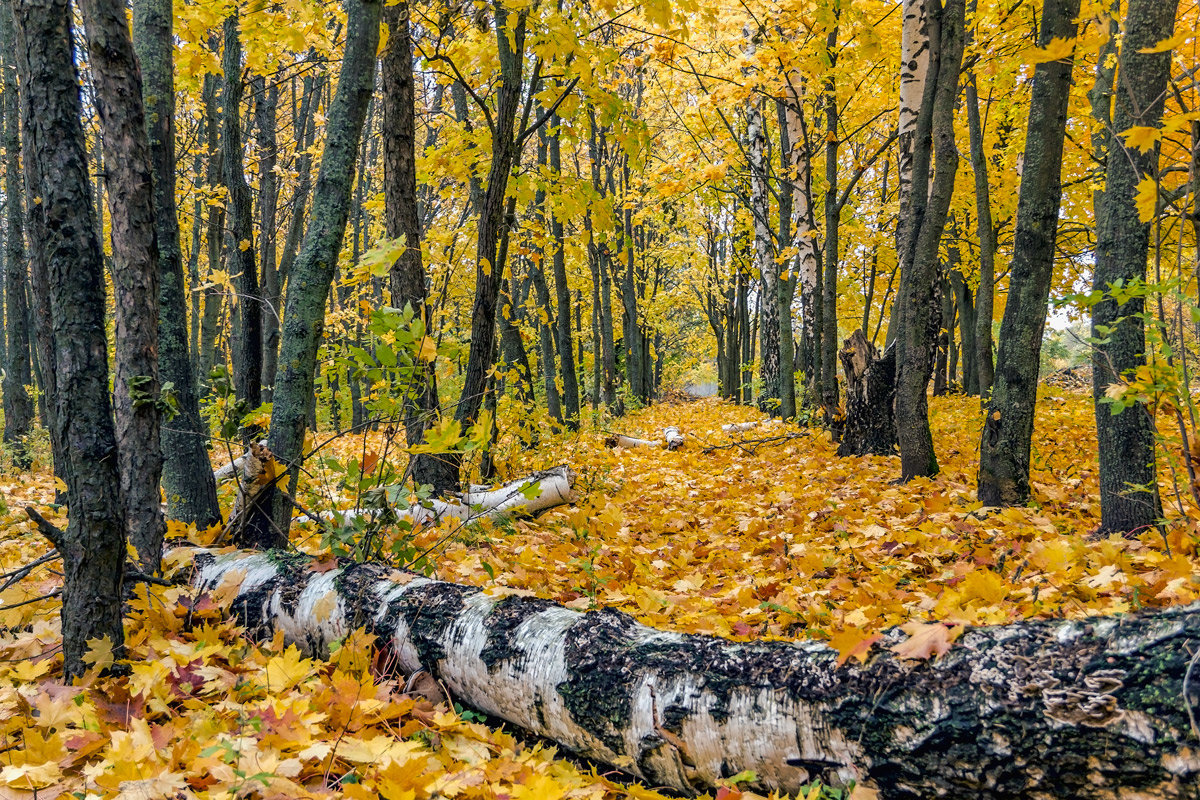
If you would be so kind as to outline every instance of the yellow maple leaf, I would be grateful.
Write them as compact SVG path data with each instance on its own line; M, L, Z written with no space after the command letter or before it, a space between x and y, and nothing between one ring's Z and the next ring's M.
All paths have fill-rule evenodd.
M882 638L882 634L854 627L847 627L832 636L828 644L832 648L838 651L837 665L841 667L849 658L856 658L861 663L865 663L871 646Z
M978 599L983 601L986 605L995 605L1004 600L1007 595L1007 590L1002 578L995 573L984 569L976 569L964 578L961 589L964 600Z
M1157 44L1150 47L1139 49L1138 53L1145 54L1164 53L1172 50L1188 41L1189 38L1194 35L1195 30L1190 27L1185 25L1181 30L1174 35L1157 43Z
M112 665L115 660L112 640L106 635L98 638L85 640L88 648L83 658L85 663L96 668L102 668Z
M295 645L290 645L282 655L272 657L266 664L266 674L268 685L272 692L278 692L292 687L303 681L312 674L314 667L312 660L303 658Z
M429 362L433 362L437 356L437 349L436 342L430 337L427 336L423 338L419 349L418 356L422 361Z
M945 654L964 629L963 625L948 626L940 622L929 623L909 622L900 627L909 634L909 639L888 649L895 653L901 658L927 660L934 656L940 656Z
M1154 217L1157 211L1158 199L1158 185L1152 177L1147 176L1138 183L1135 195L1135 205L1137 209L1139 220L1144 223L1150 222Z
M1056 37L1045 47L1032 48L1027 59L1028 63L1037 64L1052 62L1068 58L1073 54L1076 42L1074 37L1068 38Z
M1121 135L1126 145L1143 153L1148 153L1161 138L1161 130L1153 126L1133 126L1122 132Z

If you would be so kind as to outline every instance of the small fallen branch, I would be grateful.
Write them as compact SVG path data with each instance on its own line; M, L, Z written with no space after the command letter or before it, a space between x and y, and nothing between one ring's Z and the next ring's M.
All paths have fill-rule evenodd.
M707 446L700 451L705 454L728 449L741 449L752 455L756 454L758 449L762 447L806 437L810 434L806 431L793 431L788 433L757 439L737 440L724 444Z

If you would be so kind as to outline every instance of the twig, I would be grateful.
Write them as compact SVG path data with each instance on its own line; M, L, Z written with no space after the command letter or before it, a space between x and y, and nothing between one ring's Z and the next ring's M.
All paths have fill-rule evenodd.
M1200 650L1199 648L1190 661L1183 680L1182 695L1183 701L1188 714L1193 734L1200 740L1200 726L1198 726L1193 707L1188 695L1188 689L1193 671L1200 657Z
M42 556L36 560L13 571L0 575L0 578L6 579L3 585L0 585L0 592L2 592L26 577L37 567L61 557L58 551L56 550Z
M745 450L754 455L759 447L805 437L809 433L805 431L799 431L760 439L735 441L728 444L718 445L711 445L704 448L701 452L706 454L720 450L738 448Z
M8 605L0 606L0 611L13 609L34 603L50 599L61 595L62 589L56 589L45 595L29 599Z

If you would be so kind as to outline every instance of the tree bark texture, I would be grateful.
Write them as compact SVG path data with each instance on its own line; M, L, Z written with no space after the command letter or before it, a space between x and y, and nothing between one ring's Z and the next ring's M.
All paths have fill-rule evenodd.
M194 584L205 590L237 585L233 610L254 636L269 637L276 631L314 656L359 627L365 627L405 673L426 669L446 687L455 700L495 715L584 756L619 766L642 781L689 794L717 788L729 776L752 769L754 789L794 793L814 779L833 784L855 779L890 799L941 796L987 798L1200 797L1200 761L1191 746L1188 708L1200 701L1199 687L1184 680L1200 630L1200 608L1193 606L1139 615L1074 621L1033 621L969 630L937 661L911 661L885 650L862 665L836 666L836 652L817 642L744 643L654 630L613 609L580 613L539 598L442 582L366 563L315 572L310 558L280 553L217 552L191 548L180 551L179 560L195 559ZM906 636L893 629L881 644L896 645Z
M416 172L415 86L408 2L385 8L384 19L391 33L381 60L385 218L386 235L390 238L405 238L406 248L390 269L392 304L400 309L411 305L415 319L420 319L426 336L432 333L432 309L427 299L426 276L422 260ZM427 426L438 416L439 403L435 362L420 361L415 366L405 410L406 440L410 446L422 442ZM410 470L415 483L438 486L457 482L457 465L443 459L437 454L421 453L413 456Z
M753 241L751 255L760 280L760 300L762 308L762 323L760 327L759 392L758 401L759 409L774 416L780 414L781 394L780 355L780 322L777 298L779 290L779 267L774 258L775 252L770 227L770 193L768 181L766 121L764 111L765 99L756 92L750 95L746 109L747 126L746 137L750 184L749 208L753 219ZM747 28L742 31L749 41L747 55L754 56L756 33Z
M53 542L63 558L62 628L65 676L83 674L87 639L108 637L118 657L123 649L121 590L126 549L115 431L108 382L103 261L93 218L76 59L72 44L71 16L68 0L17 0L13 3L27 166L26 196L43 199L30 210L32 241L46 270L46 286L53 334L55 386L52 436L57 456L69 460L66 470L69 524L60 541Z
M994 381L981 438L977 498L986 505L1024 505L1029 499L1030 455L1042 344L1052 277L1061 195L1061 170L1073 60L1069 57L1035 65L1008 293L1000 334ZM1045 47L1055 38L1074 38L1080 0L1044 0L1039 46Z
M3 393L4 421L3 440L9 448L18 467L29 468L31 460L25 449L25 439L33 429L34 407L28 388L33 383L31 354L29 293L24 243L24 220L21 165L20 117L15 56L15 35L9 7L4 3L0 8L0 45L3 75L3 143L4 149L6 230L4 236L4 291L6 331Z
M949 209L958 162L953 123L963 45L964 0L948 0L936 19L931 11L930 27L938 30L938 47L931 59L936 66L927 84L915 140L912 179L914 186L908 214L907 273L902 272L901 289L897 302L901 303L897 361L896 398L897 437L900 445L902 480L937 474L938 467L929 426L926 391L931 371L934 339L940 327L936 290L939 245ZM928 179L931 148L937 154L927 199L923 190Z
M256 408L262 403L262 309L255 253L251 195L244 173L241 110L243 93L242 60L239 13L235 11L224 20L222 119L222 158L225 184L228 192L228 229L226 233L226 250L227 268L238 296L233 299L233 378L237 399L244 403L247 412Z
M1092 334L1105 342L1093 347L1093 382L1099 451L1102 532L1129 531L1153 525L1162 514L1158 492L1153 419L1141 402L1113 416L1110 406L1100 402L1110 384L1120 381L1125 372L1145 363L1144 299L1138 295L1121 304L1108 295L1092 308ZM1145 153L1135 148L1120 148L1120 138L1111 138L1102 213L1098 215L1097 248L1093 287L1107 294L1118 280L1125 284L1145 278L1151 224L1140 221L1134 199L1140 179L1157 176L1158 144ZM1142 53L1173 34L1177 0L1130 0L1127 9L1116 84L1113 130L1123 132L1134 126L1156 127L1162 116L1172 53ZM1148 491L1132 487L1150 487Z
M259 230L258 253L261 278L261 380L272 382L262 388L261 396L264 403L273 400L273 382L277 364L278 344L282 289L277 260L277 222L279 182L275 171L278 159L278 146L276 133L279 85L275 80L269 83L259 75L253 78L255 104L255 132L259 163ZM297 146L303 146L298 139Z
M914 185L914 150L920 113L932 63L935 72L932 77L936 80L936 64L931 61L938 42L931 41L928 4L939 0L903 0L899 89L897 178L899 211L896 235L896 250L902 276L907 270L909 229L910 221L909 207ZM887 339L889 343L899 334L898 325L889 325ZM922 194L926 193L924 187L918 185L917 190Z
M211 372L218 366L223 366L224 362L217 345L224 289L212 284L204 292L198 351L198 383L203 393L209 388ZM207 193L214 193L223 183L223 170L220 143L220 122L217 75L205 74L202 94L205 106L206 149L207 153L205 179ZM207 207L206 234L207 267L210 275L221 268L226 214L223 205L210 203Z
M976 321L974 333L974 360L976 368L979 394L986 397L994 379L994 365L992 349L992 332L994 292L996 237L991 210L987 163L983 145L983 131L980 115L975 73L967 81L965 101L968 123L970 155L975 185L977 233L980 244L979 267L979 280L976 292Z
M551 242L554 249L551 261L557 310L555 329L556 345L562 385L562 399L566 424L570 430L578 430L580 423L580 398L579 383L576 376L576 362L573 356L570 314L571 306L565 259L565 240L563 216L557 209L551 208ZM548 163L555 181L561 180L562 170L561 164L560 119L556 114L551 120L548 135Z
M165 530L161 512L159 486L163 463L160 444L159 317L159 249L157 244L155 202L140 69L133 48L125 2L119 0L80 0L103 143L106 191L111 221L112 264L115 316L115 358L114 405L122 497L128 540L135 548L143 570L149 574L157 573Z
M492 132L492 155L477 225L475 291L471 312L470 348L464 375L464 384L454 417L465 429L474 423L482 406L488 373L492 368L496 342L497 312L501 285L505 264L498 260L498 247L505 216L504 211L509 175L517 158L516 123L522 90L527 9L512 11L498 1L494 6L497 51L500 72ZM454 482L434 486L440 492L457 489L458 479L456 474ZM446 461L457 469L462 458L447 453ZM510 24L510 14L516 14L515 24Z
M827 415L831 416L838 405L837 359L838 321L837 313L840 207L837 200L838 178L837 154L839 145L836 72L838 27L837 18L839 6L834 5L834 24L826 39L826 56L831 66L822 88L826 123L825 132L825 176L826 182L824 204L825 227L821 327L821 401Z
M839 456L882 455L894 455L897 445L894 409L896 346L889 346L881 356L862 330L858 330L847 340L840 354L846 381L846 399L844 428L837 452Z
M133 18L134 41L141 66L151 169L153 173L154 205L159 262L159 368L164 387L169 383L177 404L176 416L161 425L161 441L163 457L162 478L169 518L206 528L222 520L207 449L208 430L200 415L195 372L190 359L187 322L187 286L184 274L175 197L176 163L175 159L172 0L135 0Z
M288 288L270 429L270 450L291 471L293 485L304 455L303 448L309 404L314 392L317 352L322 336L325 309L347 223L358 143L374 85L375 57L379 39L381 0L348 0L346 46L341 73L328 117L326 142L315 187L311 215L301 248L288 280ZM291 505L281 502L276 505L275 520L284 537L290 524Z

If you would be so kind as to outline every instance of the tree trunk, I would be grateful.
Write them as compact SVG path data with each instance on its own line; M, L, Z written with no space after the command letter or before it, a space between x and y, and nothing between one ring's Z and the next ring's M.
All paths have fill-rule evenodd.
M766 122L764 112L765 99L755 92L750 97L746 112L747 116L746 148L748 153L751 191L749 205L753 227L752 258L760 279L760 302L762 309L762 320L760 328L760 354L759 367L760 391L757 399L760 410L775 416L779 416L781 403L779 288L779 266L776 262L770 226L770 194L768 182ZM754 46L752 38L748 53L753 56ZM747 29L743 32L749 37L751 32Z
M160 387L158 369L159 329L159 251L156 235L155 200L140 71L133 48L125 3L114 0L80 0L103 142L106 186L111 220L115 322L115 361L114 402L122 500L129 543L135 548L143 571L150 575L158 572L165 529L160 508L159 486L162 467L160 436Z
M929 3L939 4L939 0L903 0L899 87L897 184L899 209L896 233L896 251L902 277L908 270L910 227L911 223L910 206L915 183L919 195L925 196L926 187L919 184L914 173L914 160L919 120L929 80L936 80L936 63L932 58L938 43L931 36ZM896 305L892 323L888 327L886 343L891 343L899 334L900 323L899 314L900 306ZM935 71L930 75L931 65Z
M980 116L975 71L967 81L965 102L968 119L969 143L975 190L977 230L980 246L978 286L976 292L976 324L974 334L974 354L979 394L986 397L994 380L994 365L992 351L992 338L996 237L991 211L987 163L983 147L983 132Z
M167 517L204 528L223 521L206 446L209 431L200 416L194 372L189 355L187 320L187 295L179 238L179 227L175 201L175 162L172 0L136 0L133 7L134 41L141 67L151 166L154 177L154 207L159 258L159 365L164 387L170 383L177 405L176 415L161 427L163 462L162 481L167 501Z
M638 305L638 281L635 272L635 238L632 220L632 207L629 163L627 153L622 155L622 178L621 185L624 199L621 221L623 227L618 233L624 264L621 273L621 298L624 312L623 345L625 361L626 391L630 398L644 404L649 399L644 380L645 373L643 340L644 334L640 323Z
M262 387L261 397L264 402L272 402L274 376L277 365L277 346L280 317L281 286L277 262L277 232L278 178L275 172L278 155L276 129L279 86L274 80L269 84L260 76L252 79L255 99L255 127L259 164L259 263L261 275L261 379L270 383Z
M889 346L881 356L862 330L858 330L848 339L840 354L846 381L845 423L837 452L839 456L894 455L897 445L894 410L896 346Z
M797 251L794 270L797 274L800 292L801 332L797 363L809 385L801 388L803 395L796 405L812 405L816 399L810 389L816 385L816 371L819 364L819 355L816 351L819 342L818 311L821 289L820 285L821 271L816 245L816 235L811 183L811 154L803 113L801 89L798 76L794 72L789 76L787 88L788 99L786 116L792 186L793 224ZM795 286L797 279L793 278L790 282Z
M5 257L3 290L5 302L7 345L5 349L3 393L4 424L3 441L10 449L15 465L25 470L33 463L26 449L26 438L33 429L34 407L27 387L32 385L29 296L24 243L24 220L21 178L20 125L13 22L6 3L0 6L0 46L2 50L3 90L3 133L6 205Z
M837 156L839 143L836 74L839 5L835 4L833 26L826 38L826 56L830 66L823 90L826 121L825 136L825 174L826 182L824 204L825 230L825 252L823 264L823 290L821 324L821 401L827 415L831 417L838 404L837 360L838 322L837 314L840 207L837 200L838 176Z
M562 399L566 424L570 430L578 430L580 423L580 393L576 373L576 362L573 356L570 317L571 306L565 259L565 239L562 215L556 208L551 208L551 240L554 251L551 259L557 308L555 334L562 386ZM561 164L560 119L556 114L551 120L548 135L548 163L557 186L561 181L562 169Z
M496 313L505 265L498 260L498 246L504 219L505 201L510 173L518 155L517 137L515 129L522 91L527 8L512 12L503 2L495 2L494 9L499 76L495 117L492 130L492 157L477 226L475 289L471 313L470 349L464 376L464 384L454 417L464 430L474 423L482 406L487 375L492 369L496 338ZM458 489L457 474L453 483L434 484L438 493ZM445 460L456 468L461 462L461 454L447 454Z
M91 202L76 56L72 46L71 11L67 0L15 0L14 9L27 178L26 195L42 199L30 208L32 243L45 267L53 336L55 387L52 436L57 454L67 459L67 500L71 511L66 531L54 543L63 558L62 628L65 677L82 675L88 639L108 638L118 658L123 652L121 594L126 542L117 458L117 441L110 402L105 317L104 270Z
M228 271L238 295L232 305L234 322L232 360L237 398L247 412L255 409L262 403L262 311L255 251L250 189L244 174L241 119L243 88L241 46L239 28L240 14L236 11L224 20L224 46L222 62L224 72L222 146L224 175L228 196L229 227L226 238Z
M1035 65L1007 301L999 337L999 348L991 396L981 436L978 499L986 505L1024 505L1029 499L1030 455L1042 343L1052 276L1061 196L1061 170L1073 60L1069 57ZM1039 45L1045 47L1054 39L1074 38L1080 0L1044 0Z
M218 352L219 323L225 288L211 284L204 292L203 308L198 349L198 384L203 395L207 392L214 368L223 365ZM206 190L211 193L223 185L223 167L220 143L220 117L216 75L205 74L203 91L207 138L207 159L205 176ZM221 268L226 214L222 204L209 203L207 207L206 242L208 273L210 277Z
M530 278L535 291L538 305L535 323L539 338L538 354L548 414L560 428L565 424L565 418L556 377L555 312L545 275L545 247L540 244L534 244L534 253L526 262ZM540 225L543 242L549 230L549 211L544 180L539 182L535 192L533 213ZM538 172L543 176L548 165L548 133L544 130L539 133L539 145L537 149ZM567 358L571 357L568 349Z
M424 336L433 333L432 309L427 299L426 276L422 260L416 173L415 87L408 2L385 7L384 18L391 32L381 60L385 218L385 234L390 238L405 238L406 248L390 269L390 286L393 306L399 308L411 307L415 318L421 320ZM414 366L410 390L405 402L406 441L411 446L422 442L426 427L437 420L439 404L435 361L421 361ZM438 486L453 485L457 480L456 466L435 454L422 453L413 455L410 471L416 484Z
M1095 402L1100 469L1101 533L1131 531L1149 527L1161 517L1155 461L1155 431L1149 409L1139 402L1115 416L1108 404L1101 402L1109 385L1121 381L1126 372L1145 364L1144 297L1137 295L1120 304L1108 294L1112 284L1145 280L1150 224L1141 220L1134 200L1140 180L1157 178L1158 144L1144 152L1136 148L1120 148L1119 140L1113 137L1108 159L1102 214L1098 214L1097 248L1093 287L1107 295L1092 308L1092 335L1103 342L1093 349L1093 393ZM1141 53L1173 35L1177 0L1129 0L1116 80L1113 131L1124 132L1135 126L1157 127L1162 116L1172 53Z
M795 343L792 320L792 303L796 282L794 275L790 274L787 278L780 280L776 298L778 309L780 340L780 418L793 419L796 415L795 360ZM788 109L787 102L778 98L775 102L779 134L779 159L780 173L786 177L780 181L778 207L778 241L780 250L784 250L792 246L793 198L796 191L790 175L793 159L793 149L796 145L790 138Z
M958 162L953 122L963 44L964 0L949 0L939 15L930 10L930 28L938 31L938 47L931 60L936 66L928 80L914 143L913 192L908 213L907 274L902 271L899 299L901 305L897 360L896 397L897 436L901 453L901 479L936 475L938 467L929 426L926 390L932 365L933 343L940 325L935 288L939 245L949 209ZM936 139L936 165L932 182L928 181L930 153Z
M206 591L241 581L231 608L252 635L265 639L276 632L314 656L363 625L404 673L427 670L456 701L492 714L588 758L617 765L643 782L688 794L717 789L731 776L750 770L752 790L796 794L813 780L840 786L853 780L889 800L941 796L982 798L1099 797L1200 798L1200 762L1190 748L1189 708L1200 701L1200 691L1184 679L1200 629L1200 611L1195 606L1107 619L1036 621L967 630L938 661L910 660L885 649L864 664L837 665L837 652L816 642L745 643L655 630L616 610L577 612L545 600L438 581L372 564L354 564L319 573L307 556L187 549L176 558L196 565L195 584ZM896 629L885 633L881 645L899 646L907 637Z
M304 240L290 275L270 429L270 449L291 472L291 485L293 489L304 457L303 446L309 405L314 391L317 351L322 339L324 311L346 228L359 139L374 86L375 58L379 36L382 0L348 0L345 56L336 92L328 116L327 139L314 192L313 207ZM284 541L290 524L292 506L280 500L275 506L275 519Z

